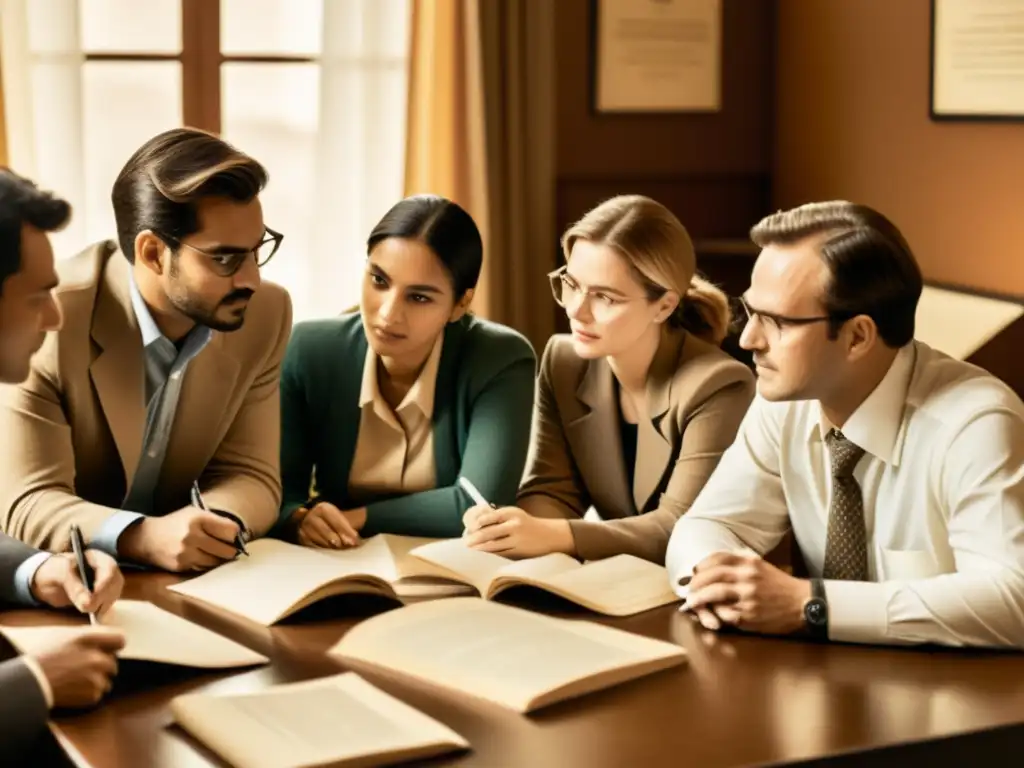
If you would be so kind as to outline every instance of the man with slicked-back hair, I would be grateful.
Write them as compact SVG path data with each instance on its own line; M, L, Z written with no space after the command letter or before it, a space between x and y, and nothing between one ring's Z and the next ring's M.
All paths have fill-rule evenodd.
M118 240L102 242L59 264L58 300L65 319L62 329L48 336L24 384L0 392L0 522L5 532L37 547L66 549L72 524L79 524L91 546L127 562L179 572L204 570L239 555L248 539L265 533L276 519L281 496L279 469L279 368L291 326L291 302L282 287L260 281L260 268L277 251L283 236L265 225L259 197L268 177L260 163L211 134L181 127L153 137L132 155L114 182L112 197Z

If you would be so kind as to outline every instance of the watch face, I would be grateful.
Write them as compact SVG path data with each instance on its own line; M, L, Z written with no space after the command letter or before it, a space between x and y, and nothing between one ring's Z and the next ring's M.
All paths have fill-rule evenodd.
M805 616L808 623L815 625L823 625L827 620L827 607L823 601L816 599L812 599L805 607Z

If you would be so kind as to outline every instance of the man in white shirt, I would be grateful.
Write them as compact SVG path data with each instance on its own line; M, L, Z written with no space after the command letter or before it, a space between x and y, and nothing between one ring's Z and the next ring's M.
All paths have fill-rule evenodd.
M921 273L904 238L892 223L870 208L841 201L811 204L769 216L753 228L750 236L761 249L743 303L748 317L740 344L754 353L759 390L736 438L691 509L677 523L668 546L667 565L673 585L706 629L727 625L768 634L804 634L837 641L873 643L931 643L1024 648L1024 404L1007 386L981 369L953 359L913 339L915 313L922 286ZM812 579L796 578L762 560L791 527Z

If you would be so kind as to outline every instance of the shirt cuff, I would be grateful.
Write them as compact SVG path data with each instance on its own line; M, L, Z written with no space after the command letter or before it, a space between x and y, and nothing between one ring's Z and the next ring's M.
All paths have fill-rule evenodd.
M132 525L144 519L144 515L134 512L121 510L114 513L106 519L89 543L90 547L101 551L115 558L118 556L118 540L122 533Z
M27 655L19 657L36 679L43 694L48 709L52 709L54 705L54 696L52 688L39 663L35 658Z
M824 585L828 605L829 639L840 642L863 643L876 643L886 640L888 629L888 588L884 583L837 580L825 580Z
M51 557L53 553L45 552L38 552L28 558L19 565L14 574L14 590L19 602L26 605L35 606L41 605L32 592L32 582L39 567Z

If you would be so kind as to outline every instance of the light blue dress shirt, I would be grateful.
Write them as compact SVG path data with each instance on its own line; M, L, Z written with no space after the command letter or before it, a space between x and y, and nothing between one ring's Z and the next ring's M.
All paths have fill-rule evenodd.
M140 293L134 278L130 273L130 289L131 301L140 329L144 351L145 381L147 415L141 457L121 510L115 513L104 522L91 542L91 546L116 557L119 536L129 527L151 513L153 496L168 446L182 384L188 364L204 349L212 337L212 329L196 325L183 339L180 348L161 333Z
M15 593L21 603L28 605L40 605L34 597L31 590L31 585L37 570L53 554L48 552L39 552L25 560L15 571L14 580Z

